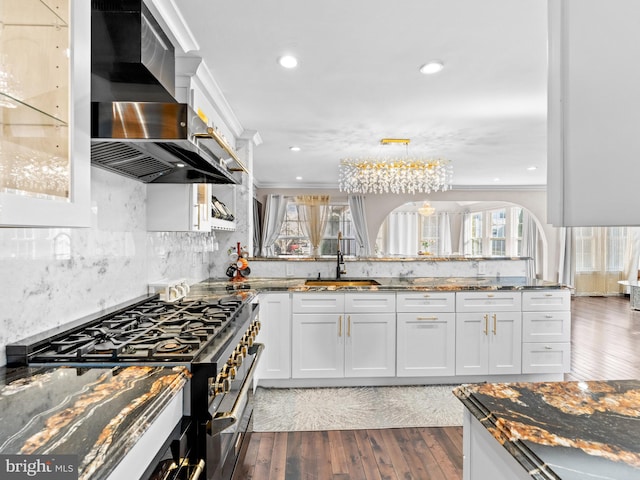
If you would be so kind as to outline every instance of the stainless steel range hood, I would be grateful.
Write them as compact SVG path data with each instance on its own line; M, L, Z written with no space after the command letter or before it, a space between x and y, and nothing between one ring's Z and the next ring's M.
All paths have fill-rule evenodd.
M206 125L188 105L177 103L143 102L104 102L92 104L92 134L91 157L94 165L149 183L239 183L240 179L233 172L246 171L244 165L237 159L229 146L225 146L224 139Z
M96 166L148 183L241 183L240 172L247 171L233 149L220 134L207 126L189 105L176 102L174 97L175 71L174 49L169 39L141 0L92 0L92 131L91 161Z

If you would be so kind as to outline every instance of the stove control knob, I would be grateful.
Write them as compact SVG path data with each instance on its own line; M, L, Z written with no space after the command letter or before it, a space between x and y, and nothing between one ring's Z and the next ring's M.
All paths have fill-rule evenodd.
M230 381L226 378L222 378L222 375L218 375L213 386L213 391L214 395L215 395L228 392L230 389Z
M236 376L236 369L234 364L233 364L231 359L229 359L227 363L222 367L220 375L224 378L230 378L232 381Z
M246 357L248 353L248 347L243 343L236 347L236 351L243 357Z
M242 343L246 346L250 347L253 345L254 341L254 340L253 336L246 334L245 335L242 340Z
M252 327L257 331L259 331L261 327L261 322L259 320L255 320L252 324Z
M238 367L242 365L243 357L241 353L236 350L232 354L228 361L229 364L235 367Z

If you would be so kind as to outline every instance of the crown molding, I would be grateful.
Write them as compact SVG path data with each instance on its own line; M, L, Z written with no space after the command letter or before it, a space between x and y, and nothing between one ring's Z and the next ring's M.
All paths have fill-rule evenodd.
M181 50L186 53L199 50L200 46L173 0L151 0L151 3L157 12L162 18L173 35Z

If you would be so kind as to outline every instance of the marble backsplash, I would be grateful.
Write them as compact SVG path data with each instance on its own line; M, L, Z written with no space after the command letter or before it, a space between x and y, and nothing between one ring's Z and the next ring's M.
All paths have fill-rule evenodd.
M186 279L189 284L208 278L216 258L218 243L216 233L146 232L146 185L93 167L92 172L92 223L90 228L0 228L0 287L3 308L0 314L0 366L6 363L5 348L6 344L127 301L147 293L147 285L159 280Z
M401 259L386 258L382 259L345 259L345 266L346 274L342 277L361 278L392 277L396 278L417 277L527 277L530 265L530 258L505 258L495 257L491 258L455 257L444 257ZM316 259L289 259L285 260L271 259L264 260L256 259L251 260L251 275L258 277L286 277L315 278L319 275L323 278L336 278L336 258L318 258Z

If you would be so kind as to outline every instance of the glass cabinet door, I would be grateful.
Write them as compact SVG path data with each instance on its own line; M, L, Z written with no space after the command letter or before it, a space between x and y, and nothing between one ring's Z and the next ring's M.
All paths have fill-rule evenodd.
M47 226L89 226L90 158L89 122L90 118L89 88L90 82L90 3L85 0L2 0L0 4L0 125L2 129L0 140L0 225Z

